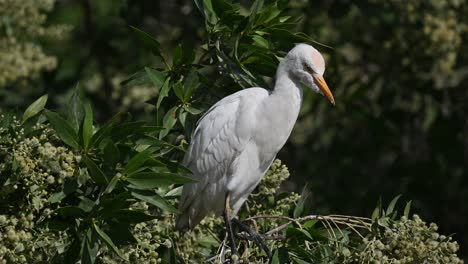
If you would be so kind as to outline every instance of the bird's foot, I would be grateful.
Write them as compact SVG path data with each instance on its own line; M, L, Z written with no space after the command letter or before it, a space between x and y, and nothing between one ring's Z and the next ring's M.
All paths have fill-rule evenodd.
M248 225L242 222L236 218L232 219L233 224L234 223L238 226L240 230L245 232L246 234L241 233L237 234L238 237L242 239L248 240L253 242L260 248L264 250L268 257L269 259L272 256L271 251L268 247L266 243L266 240L271 238L268 236L266 236L249 227Z

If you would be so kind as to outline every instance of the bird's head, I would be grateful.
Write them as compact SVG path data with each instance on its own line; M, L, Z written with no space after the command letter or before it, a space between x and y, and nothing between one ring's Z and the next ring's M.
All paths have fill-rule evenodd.
M290 51L288 53L285 59L289 73L314 91L325 95L334 106L335 102L333 95L330 90L323 77L325 70L325 62L320 52L310 45L304 44L298 44Z

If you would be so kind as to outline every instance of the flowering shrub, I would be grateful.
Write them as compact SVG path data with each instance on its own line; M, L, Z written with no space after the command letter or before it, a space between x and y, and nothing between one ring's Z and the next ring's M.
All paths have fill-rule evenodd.
M0 55L2 62L0 65L0 88L15 81L30 79L35 77L44 70L51 70L55 68L57 64L56 57L46 54L37 39L47 37L56 39L62 37L70 28L64 25L45 26L46 18L46 14L52 10L55 0L20 1L12 0L4 0L0 2L0 14L2 14L2 19L0 19L0 30L5 33L0 38Z
M69 103L78 110L67 120L48 110L41 115L37 115L45 104L46 97L41 98L26 110L21 122L13 114L1 115L0 168L0 199L0 235L3 242L0 248L0 263L73 262L92 263L99 259L100 263L199 263L203 262L218 263L226 260L229 249L225 242L224 224L221 217L209 216L192 231L184 235L174 230L175 199L180 195L180 184L191 180L182 175L187 171L176 163L159 158L177 148L167 143L165 147L161 147L162 142L150 136L157 128L138 125L133 122L116 123L112 121L93 131L90 106L82 103L76 93ZM328 216L304 215L301 196L294 193L281 193L280 184L290 176L287 168L277 159L240 213L250 225L274 238L267 241L268 246L274 250L273 263L335 262L344 263L366 263L370 261L381 263L463 263L457 256L458 244L449 237L439 235L435 224L428 225L415 215L410 221L407 217L409 206L401 218L396 221L395 199L385 211L379 205L372 218L332 215ZM242 262L269 263L269 259L254 243L245 241L240 244ZM82 137L74 140L73 118L77 118ZM81 119L78 109L85 110Z

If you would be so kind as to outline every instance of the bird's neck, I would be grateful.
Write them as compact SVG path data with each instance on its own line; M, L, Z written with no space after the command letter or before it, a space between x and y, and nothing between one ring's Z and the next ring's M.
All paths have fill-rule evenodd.
M301 83L298 79L291 76L287 69L287 65L283 60L277 69L275 85L271 96L276 96L282 98L283 101L287 101L292 106L300 108L302 101L303 95L303 91Z
M274 89L270 95L268 100L265 101L266 105L264 110L268 112L275 113L275 119L271 122L280 122L273 127L281 127L289 132L283 134L288 136L292 129L298 117L302 101L303 95L300 82L296 81L292 78L290 76L287 71L283 71L282 66L278 70ZM284 141L288 138L286 137Z

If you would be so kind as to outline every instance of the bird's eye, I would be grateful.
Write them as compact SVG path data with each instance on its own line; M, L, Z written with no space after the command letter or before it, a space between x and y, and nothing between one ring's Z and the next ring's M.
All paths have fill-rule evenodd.
M306 71L312 74L313 72L314 74L314 70L307 64L305 63L303 64L305 71Z

